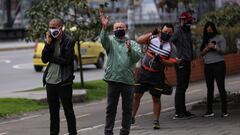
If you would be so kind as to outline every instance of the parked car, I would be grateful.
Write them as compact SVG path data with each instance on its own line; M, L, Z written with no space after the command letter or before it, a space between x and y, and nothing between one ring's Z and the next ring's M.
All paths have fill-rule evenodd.
M100 42L96 41L87 41L85 42L81 42L81 50L80 48L82 59L82 64L85 65L89 64L93 64L99 69L103 68L103 67L105 60L105 53L103 48ZM47 64L43 63L41 59L42 53L42 51L44 47L44 42L36 42L34 52L33 61L33 65L36 72L41 72L42 70ZM79 57L77 44L76 42L74 49L75 53L74 64L74 70L77 70L78 68Z

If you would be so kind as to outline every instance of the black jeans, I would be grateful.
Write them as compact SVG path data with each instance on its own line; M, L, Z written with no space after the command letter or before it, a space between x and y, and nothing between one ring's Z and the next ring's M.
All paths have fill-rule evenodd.
M186 61L182 60L181 64L175 66L176 74L176 79L177 83L175 97L175 108L176 114L180 115L184 115L186 113L185 96L186 91L188 87L190 78L191 70L191 63L190 61Z
M47 93L47 101L49 106L50 118L50 135L57 135L59 134L60 122L60 118L59 114L60 108L60 103L59 99L60 99L62 104L67 122L68 127L68 131L70 135L75 135L77 134L76 125L76 121L74 112L73 108L72 99L72 85L63 86L56 84L48 84L46 85Z
M222 106L222 111L223 113L227 113L227 96L225 88L225 82L226 66L224 61L219 62L210 64L205 64L204 67L204 71L207 88L207 110L208 112L212 112L212 107L214 95L214 80L216 80L216 82L220 95Z
M128 135L130 131L131 124L132 110L133 91L133 86L115 82L108 82L108 90L107 99L106 118L105 131L105 135L113 135L113 131L117 109L119 98L121 94L122 100L122 121L121 125L122 127L120 131L120 135Z

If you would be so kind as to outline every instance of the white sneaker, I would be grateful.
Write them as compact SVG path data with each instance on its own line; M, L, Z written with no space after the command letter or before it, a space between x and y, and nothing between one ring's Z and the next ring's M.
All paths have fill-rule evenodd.
M222 117L229 117L229 113L224 113L223 112Z
M212 112L213 113L208 113L208 112L204 114L203 117L206 118L210 117L214 117L215 114Z

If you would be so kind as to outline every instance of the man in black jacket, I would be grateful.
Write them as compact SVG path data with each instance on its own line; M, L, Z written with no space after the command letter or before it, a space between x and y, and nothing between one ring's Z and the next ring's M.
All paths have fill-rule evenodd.
M190 29L193 19L194 19L191 14L187 12L183 12L180 16L179 18L180 22L180 26L178 27L174 33L171 38L172 43L173 42L177 49L177 56L180 60L181 58L181 63L175 66L176 74L177 86L176 84L175 103L175 115L172 119L186 119L194 117L195 115L190 112L186 110L185 99L185 94L187 90L189 83L191 71L191 62L193 59L193 53L192 38L191 29Z
M43 84L46 85L47 95L47 101L49 106L50 118L50 135L59 135L60 120L59 116L60 104L59 98L60 99L64 110L67 121L68 127L68 131L70 135L77 135L76 126L76 121L72 101L72 85L74 77L73 75L74 71L73 70L74 48L74 40L68 35L64 34L62 30L63 22L59 19L52 19L49 23L49 30L46 34L46 41L45 46L42 52L42 61L45 63L49 63L44 73L43 80Z

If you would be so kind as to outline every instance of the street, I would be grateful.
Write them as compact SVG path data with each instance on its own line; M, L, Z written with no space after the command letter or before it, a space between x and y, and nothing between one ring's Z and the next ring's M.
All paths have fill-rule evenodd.
M44 135L49 133L49 116L47 108L46 110L42 110L37 112L28 113L21 117L17 118L4 120L0 120L0 135ZM105 121L105 112L106 100L96 102L80 104L76 104L74 108L77 120L77 126L78 134L85 135L92 135L94 134L98 135L102 135ZM190 83L190 86L186 98L188 105L196 104L204 98L206 97L205 82L202 81ZM132 130L136 130L135 128L141 127L140 123L144 123L146 117L152 117L152 100L149 94L147 92L141 101L141 104L136 121L136 124L132 126ZM174 93L170 96L162 96L162 111L164 117L164 113L169 111L174 110ZM240 83L238 75L230 77L232 78L226 80L226 88L228 91L235 92L239 91L239 85ZM121 103L119 105L114 132L118 132L121 124ZM66 122L63 111L61 111L61 129L60 134L63 135L67 133ZM156 133L152 129L150 124L148 127L144 127L150 134L151 132ZM167 119L161 117L160 119L160 123L165 123L161 119ZM214 93L218 93L217 89Z
M39 73L35 72L33 66L32 62L33 52L35 50L29 49L28 50L8 51L2 51L0 54L0 68L1 66L0 75L1 75L0 82L0 89L1 93L5 93L6 94L1 94L0 97L6 96L8 93L20 90L26 90L42 86L42 76L43 72ZM84 65L83 67L84 81L101 79L103 76L103 69L96 69L94 65ZM75 72L75 82L79 82L80 80L80 76L79 72Z

